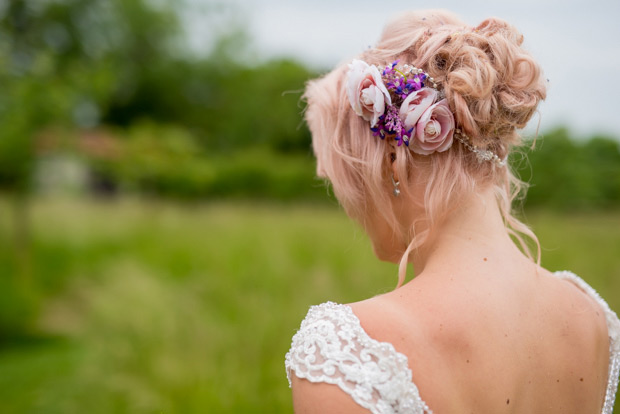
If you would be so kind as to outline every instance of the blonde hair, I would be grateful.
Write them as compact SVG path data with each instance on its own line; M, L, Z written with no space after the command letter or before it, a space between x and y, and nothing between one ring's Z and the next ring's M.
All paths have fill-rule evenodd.
M529 258L540 263L540 246L534 233L512 214L512 203L520 194L524 194L526 185L518 179L509 167L500 167L491 162L480 162L472 152L455 142L448 151L422 156L409 151L405 146L395 147L389 142L373 136L368 123L354 113L347 98L345 89L347 66L342 64L324 77L308 82L305 94L307 101L306 119L313 136L313 145L319 173L328 177L332 184L335 194L348 214L362 223L372 214L382 214L406 247L400 261L398 287L404 282L409 255L428 241L433 229L447 217L465 196L492 184L506 228ZM540 68L530 55L521 48L523 37L515 28L501 19L489 18L474 28L469 27L451 13L439 10L405 13L387 25L377 46L362 53L358 58L381 67L397 59L423 69L441 85L457 125L469 136L473 144L492 151L503 158L522 142L517 130L524 127L536 110L539 101L545 98L546 89ZM391 193L385 189L392 173L392 161L404 189L412 179L413 166L427 170L423 204L424 215L416 219L412 228L404 232L398 230L397 218L391 207ZM535 255L523 237L531 238L536 246ZM395 153L395 160L390 158Z

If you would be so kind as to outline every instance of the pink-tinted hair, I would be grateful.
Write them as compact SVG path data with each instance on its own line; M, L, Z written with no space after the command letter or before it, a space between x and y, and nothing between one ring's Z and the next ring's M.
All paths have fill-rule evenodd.
M525 189L526 185L515 176L509 167L500 167L490 162L479 162L474 153L455 142L448 151L422 156L411 152L405 146L395 147L389 142L372 136L368 123L353 112L345 91L347 64L342 64L324 77L308 82L305 94L307 102L306 119L312 133L318 173L331 181L335 194L348 214L363 224L370 215L382 214L406 248L400 260L398 287L404 282L409 255L429 240L434 228L446 218L466 196L492 186L507 230L532 260L540 262L540 246L534 233L512 214L512 203ZM540 68L530 55L521 48L523 37L516 29L501 19L489 18L474 28L468 26L451 13L439 10L404 13L387 25L377 46L362 53L358 58L382 68L397 59L423 69L441 84L457 124L470 138L474 145L491 150L503 158L522 141L516 130L523 128L535 112L539 101L545 98L546 88ZM402 188L406 190L412 179L412 170L426 169L423 213L406 232L401 230L392 207L390 187L393 160ZM537 249L534 255L523 236L532 239Z

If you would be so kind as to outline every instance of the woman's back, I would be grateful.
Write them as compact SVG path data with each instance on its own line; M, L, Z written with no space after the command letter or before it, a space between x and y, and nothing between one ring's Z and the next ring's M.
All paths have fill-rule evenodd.
M519 275L509 271L498 272L490 266L492 275L479 272L472 278L455 273L442 279L436 275L426 278L422 274L414 282L396 291L352 306L363 327L372 338L393 344L396 350L407 356L415 384L427 405L436 413L543 413L601 413L607 387L609 358L609 340L604 311L594 300L573 284L543 270Z

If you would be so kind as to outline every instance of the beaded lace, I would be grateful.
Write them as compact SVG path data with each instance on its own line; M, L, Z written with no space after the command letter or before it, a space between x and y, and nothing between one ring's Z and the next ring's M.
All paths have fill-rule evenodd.
M299 330L293 337L292 346L285 359L285 364L290 387L290 377L293 371L297 377L305 378L312 382L323 382L337 385L363 407L368 409L374 414L385 414L408 413L417 414L432 413L421 399L417 388L412 381L412 373L408 366L407 356L397 352L390 343L377 341L368 336L361 326L360 322L349 306L328 302L320 305L311 307Z
M360 405L375 414L396 414L401 413L424 414L433 414L420 395L417 387L412 381L412 373L408 366L407 357L395 350L392 344L372 339L362 328L359 320L349 306L328 302L320 305L311 307L298 332L294 335L291 348L286 355L285 362L287 377L291 386L291 375L307 379L312 382L322 382L337 385ZM608 383L604 405L601 414L612 414L620 369L620 322L617 316L595 290L573 273L566 271L554 273L557 277L571 281L587 294L595 299L605 312L610 340L610 359Z

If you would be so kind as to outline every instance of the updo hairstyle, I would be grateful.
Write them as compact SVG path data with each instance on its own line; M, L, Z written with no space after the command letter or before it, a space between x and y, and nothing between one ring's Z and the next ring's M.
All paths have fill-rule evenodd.
M312 133L318 173L331 181L335 194L347 213L363 225L370 215L381 214L402 243L403 249L399 273L399 287L403 282L410 253L431 239L434 228L455 210L466 196L492 185L508 232L514 237L531 260L540 261L540 249L535 235L511 213L513 200L525 192L525 184L516 178L509 166L502 167L490 162L481 161L456 140L447 151L424 155L415 154L405 146L396 146L394 141L373 136L368 123L353 112L345 91L347 67L346 62L321 78L308 82L305 94L307 101L306 119ZM502 159L523 142L517 131L524 127L536 111L537 105L546 95L546 87L540 67L522 47L523 37L513 26L498 18L488 18L475 28L468 26L451 13L441 10L404 13L387 25L377 45L361 54L358 58L381 68L396 60L424 69L442 88L457 125L470 138L472 145L492 151ZM391 184L392 164L394 162L402 191L406 191L411 180L424 180L424 198L420 202L424 212L409 229L401 229L391 204L393 195L388 189ZM537 247L536 255L530 251L522 236L530 237Z

